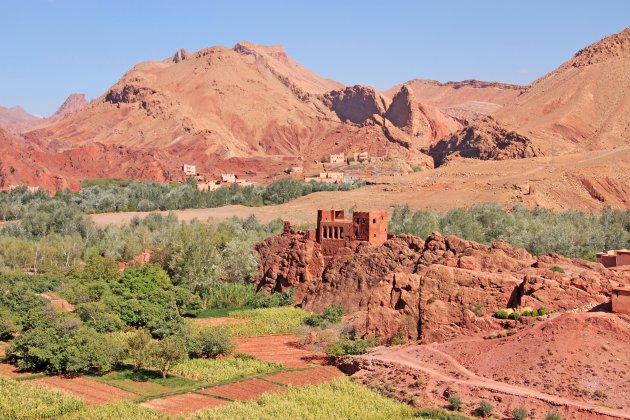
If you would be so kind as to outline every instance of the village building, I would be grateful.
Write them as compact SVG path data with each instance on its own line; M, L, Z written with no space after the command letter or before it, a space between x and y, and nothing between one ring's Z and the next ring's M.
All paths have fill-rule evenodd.
M611 250L607 252L596 253L596 262L600 263L607 268L611 268L630 265L630 250L626 249L620 250Z
M337 255L341 248L348 247L357 242L366 242L376 246L382 245L388 238L388 213L384 211L355 211L351 219L346 219L344 210L329 209L317 211L317 228L304 232L297 232L289 223L285 221L283 234L292 234L299 233L309 240L320 244L325 258L330 259Z
M188 176L193 176L197 175L196 168L196 166L195 165L183 164L182 169L185 175Z
M322 172L316 177L305 177L304 180L306 182L315 182L332 183L336 183L343 182L344 176L344 172Z
M370 156L369 156L368 152L359 152L357 153L353 153L352 158L355 162L366 162L370 160Z
M341 164L345 163L345 157L344 153L340 153L338 154L330 154L329 157L329 163L332 164Z
M226 174L221 174L221 178L220 181L226 183L235 183L237 178L235 174L231 173L224 173Z
M613 289L611 294L612 312L616 313L620 313L630 315L630 287L619 287Z

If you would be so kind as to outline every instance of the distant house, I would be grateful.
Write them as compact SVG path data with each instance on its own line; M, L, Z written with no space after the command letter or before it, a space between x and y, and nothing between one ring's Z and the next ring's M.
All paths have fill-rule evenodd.
M228 183L235 183L237 178L235 174L229 173L225 173L227 174L221 174L221 182Z
M344 163L345 159L345 157L344 153L341 153L337 154L330 154L329 156L329 160L330 164L340 164Z
M630 265L630 250L624 249L619 250L611 250L607 252L596 253L596 262L601 263L604 267L611 268Z
M332 183L336 183L343 182L344 176L344 172L322 172L317 176L305 177L304 180L306 182L313 182Z
M196 166L194 165L183 164L182 169L185 175L188 176L194 176L197 174L196 170Z
M354 161L359 162L366 162L370 160L370 156L369 156L368 152L362 152L358 153L353 153L352 157Z
M221 187L220 186L217 182L211 181L200 181L202 182L197 182L197 190L205 192L209 191L213 191Z

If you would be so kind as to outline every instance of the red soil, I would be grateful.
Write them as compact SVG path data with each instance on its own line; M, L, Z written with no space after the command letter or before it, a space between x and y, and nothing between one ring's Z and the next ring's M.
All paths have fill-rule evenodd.
M65 378L57 376L34 379L31 383L62 391L73 395L85 401L88 405L94 406L126 400L130 400L138 396L130 392L89 379L81 377L69 378Z
M343 375L341 371L335 367L331 366L321 366L300 371L285 372L268 376L265 379L283 384L297 386L323 383L324 382L328 382Z
M272 336L258 337L238 338L235 340L236 348L236 353L245 353L266 361L280 363L288 367L304 367L313 364L322 364L325 359L324 355L311 352L300 347L294 335L283 335L281 336Z
M283 387L264 380L254 378L244 381L203 389L200 392L207 394L219 396L233 400L244 401L253 400L257 399L264 394L270 392L278 392L283 390Z
M9 378L17 378L32 375L32 373L28 372L18 372L18 369L14 366L10 364L6 363L0 363L0 377ZM4 354L4 348L0 351Z
M151 400L141 404L142 406L160 411L169 415L175 415L188 414L198 410L221 406L229 403L228 401L193 393L187 393L180 395L175 395L157 399Z

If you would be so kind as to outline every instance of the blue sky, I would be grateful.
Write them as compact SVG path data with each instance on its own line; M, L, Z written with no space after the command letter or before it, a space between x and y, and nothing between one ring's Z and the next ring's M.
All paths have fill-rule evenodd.
M0 106L21 105L30 112L42 115L52 114L70 92L85 92L90 99L99 96L138 61L165 59L182 46L191 52L214 45L233 46L237 41L246 40L262 44L282 44L293 58L318 73L346 84L363 84L382 89L413 78L427 78L445 81L473 78L527 84L558 66L581 48L630 25L630 0L466 1L374 1L370 0L302 1L260 1L72 0L0 0Z

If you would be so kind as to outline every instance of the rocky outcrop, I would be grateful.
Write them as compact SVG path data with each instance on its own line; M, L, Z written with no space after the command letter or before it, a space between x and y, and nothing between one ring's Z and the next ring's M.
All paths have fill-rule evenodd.
M188 52L183 48L181 48L173 55L172 60L173 63L179 63L187 59L188 57Z
M357 85L351 87L347 87L341 90L332 91L322 96L322 100L330 109L336 113L340 120L345 121L349 121L356 124L360 124L374 115L383 115L387 107L385 99L376 92L373 88Z
M453 135L438 142L429 148L428 153L433 157L436 166L440 166L449 158L455 157L474 158L484 160L498 160L526 158L541 156L542 152L532 144L530 139L513 131L507 130L491 117L487 117Z
M55 113L47 119L47 123L52 123L58 121L75 112L79 111L89 105L86 99L85 94L77 93L71 93L68 97Z
M425 240L409 235L400 235L391 238L380 248L361 242L326 264L318 244L298 233L269 238L257 246L262 274L257 287L277 291L295 288L296 304L310 311L321 311L333 303L343 306L350 321L362 335L372 335L387 339L395 336L427 342L447 340L456 336L496 328L500 321L490 316L499 309L514 307L544 307L551 312L593 307L607 301L607 295L613 286L630 282L623 274L606 269L601 265L577 259L568 259L555 254L536 258L524 250L516 248L503 241L495 241L489 246L455 237L433 233ZM564 273L550 269L555 266L562 267Z

